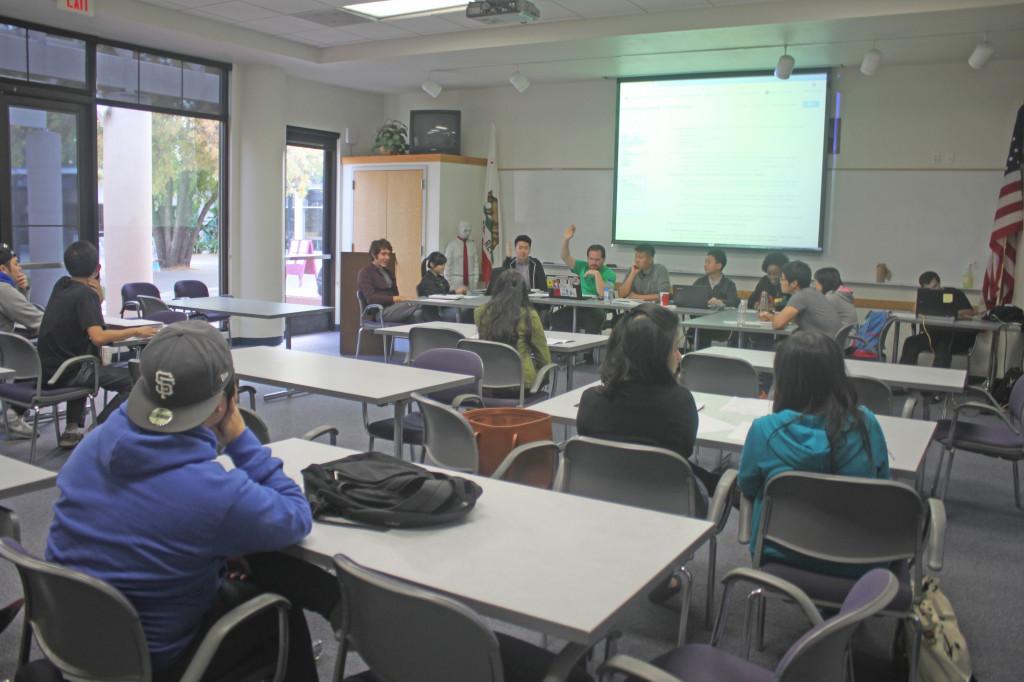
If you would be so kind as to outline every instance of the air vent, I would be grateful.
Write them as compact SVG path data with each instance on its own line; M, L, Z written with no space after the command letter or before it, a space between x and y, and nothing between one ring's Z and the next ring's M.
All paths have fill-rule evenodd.
M341 10L332 10L320 11L318 10L290 15L322 26L332 28L357 24L368 23L370 20L365 17L361 16Z

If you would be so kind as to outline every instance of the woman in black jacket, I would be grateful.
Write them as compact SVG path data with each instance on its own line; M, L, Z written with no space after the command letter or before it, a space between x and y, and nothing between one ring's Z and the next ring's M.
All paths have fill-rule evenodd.
M446 295L452 293L452 289L450 284L443 275L447 260L444 254L434 251L421 263L421 280L416 289L418 296L423 297L434 295ZM422 306L424 320L436 320L441 317L455 319L454 311L447 309L442 310L431 306ZM465 287L459 287L454 290L454 293L461 294L466 292Z

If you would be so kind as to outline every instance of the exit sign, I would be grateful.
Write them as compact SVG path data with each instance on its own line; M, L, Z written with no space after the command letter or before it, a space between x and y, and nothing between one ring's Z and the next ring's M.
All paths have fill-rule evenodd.
M93 16L93 4L94 0L58 0L58 6L65 10L78 14Z

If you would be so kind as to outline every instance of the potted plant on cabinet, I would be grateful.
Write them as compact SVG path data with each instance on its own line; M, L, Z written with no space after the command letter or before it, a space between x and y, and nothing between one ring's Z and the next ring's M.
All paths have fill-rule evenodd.
M404 123L394 120L387 120L377 131L374 143L374 149L380 154L404 154L408 152L407 133L407 128Z

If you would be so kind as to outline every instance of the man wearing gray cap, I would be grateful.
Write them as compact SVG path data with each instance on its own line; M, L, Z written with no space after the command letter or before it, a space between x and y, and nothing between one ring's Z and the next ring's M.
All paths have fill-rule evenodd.
M60 491L46 549L47 559L101 578L121 590L138 611L149 646L155 681L179 679L205 632L227 610L263 591L280 593L291 601L288 665L285 680L317 680L310 637L302 610L306 607L328 617L339 597L336 582L325 571L275 552L299 542L311 531L311 511L300 487L283 473L282 466L245 426L237 405L236 384L230 350L219 332L203 321L186 321L167 326L155 336L141 355L141 374L126 403L81 442L62 469L56 482ZM241 642L222 648L212 666L220 671L232 670L276 642L276 616L248 624ZM243 557L248 564L247 581L226 578L226 557ZM216 459L220 445L235 467L228 472Z

